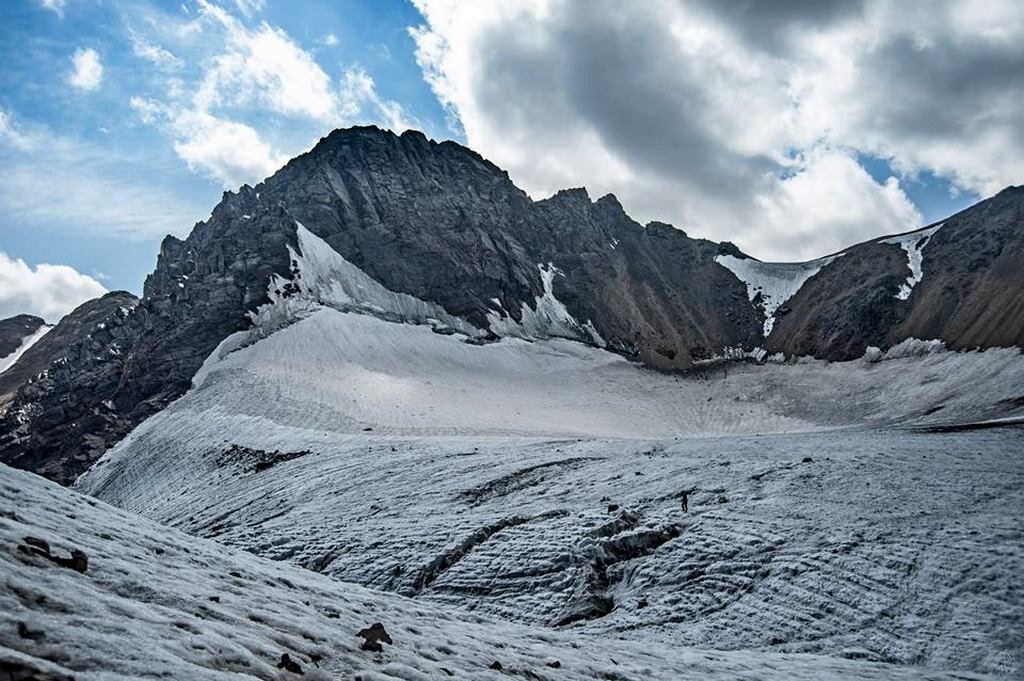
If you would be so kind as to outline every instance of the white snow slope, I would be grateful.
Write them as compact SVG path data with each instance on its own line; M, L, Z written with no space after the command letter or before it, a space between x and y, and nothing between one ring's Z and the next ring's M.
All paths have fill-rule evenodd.
M900 300L908 300L913 289L924 277L922 265L923 257L923 250L932 235L944 225L939 224L934 226L906 234L882 240L881 243L899 245L907 253L908 261L908 266L911 272L894 297Z
M275 563L155 524L32 476L0 465L0 668L7 679L299 679L298 673L277 668L282 655L287 653L306 679L421 680L447 678L470 679L608 679L624 681L650 679L962 679L983 677L808 655L714 651L619 640L517 625L470 613L337 582L286 563ZM88 556L88 569L82 574L17 548L27 536L43 539L59 557L77 548ZM380 621L394 642L377 653L360 650L357 630Z
M1017 349L935 354L867 362L726 366L689 379L645 370L598 348L558 339L533 342L512 338L481 347L419 326L323 307L251 345L230 338L207 362L189 393L139 427L79 481L79 488L130 511L262 556L421 600L590 637L613 635L663 646L815 654L938 669L1010 675L1021 663L1020 621L1024 621L1024 434L1017 428L926 434L902 428L1019 415L1024 358ZM680 509L683 490L691 490L688 514Z
M53 327L49 325L43 325L33 333L23 338L20 345L14 352L7 356L0 359L0 373L2 373L15 364L22 355L31 347L50 331Z
M766 338L774 327L776 311L790 298L798 292L802 285L840 254L806 262L790 263L776 263L764 262L750 258L739 258L729 255L719 255L714 259L732 272L747 285L749 300L754 301L760 293L760 306L765 316L763 331Z

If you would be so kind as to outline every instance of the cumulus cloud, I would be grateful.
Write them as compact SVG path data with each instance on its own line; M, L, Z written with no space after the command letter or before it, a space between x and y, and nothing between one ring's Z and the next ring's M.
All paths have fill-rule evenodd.
M237 106L256 102L273 111L288 115L302 115L321 120L330 120L335 114L335 98L330 78L309 53L304 50L283 31L264 22L252 31L219 7L207 5L206 14L217 21L226 31L226 50L214 59L206 73L195 96L196 107L205 110L229 102Z
M93 48L78 48L71 57L73 69L67 76L68 83L81 90L88 91L97 89L101 82L103 74L103 67L98 53Z
M652 0L646 3L589 2L582 0L526 0L468 5L447 0L414 0L426 23L411 30L424 76L471 146L507 169L524 188L538 198L565 186L587 185L595 195L613 191L638 219L666 219L700 235L732 240L761 258L782 259L819 255L851 242L915 226L921 220L900 186L901 176L876 182L856 161L857 152L885 159L905 178L927 169L967 190L987 194L1024 177L1024 128L1019 124L1024 92L1024 10L1013 2L937 2L925 6L895 1L722 3L705 0Z
M262 180L330 128L361 122L378 122L399 132L416 124L400 104L381 96L372 77L357 65L343 69L337 81L324 70L311 53L280 28L263 22L252 28L221 6L204 0L198 0L198 14L188 20L179 34L201 36L204 42L219 45L212 55L202 61L200 76L191 84L179 78L167 83L164 96L131 98L131 105L145 122L158 126L173 138L173 148L189 167L222 183L227 188ZM255 127L269 115L315 123L315 133L299 145L268 142L267 126ZM247 15L259 9L258 3L249 3Z
M921 216L899 186L898 179L892 176L879 186L848 152L816 148L801 156L797 172L778 180L775 186L754 198L751 219L756 222L756 230L744 232L744 241L754 253L782 253L793 259L809 259L836 251L874 235L899 232L921 223Z
M54 323L81 303L106 293L106 289L98 281L66 265L40 264L33 268L20 259L14 259L0 250L0 319L20 314L33 314Z

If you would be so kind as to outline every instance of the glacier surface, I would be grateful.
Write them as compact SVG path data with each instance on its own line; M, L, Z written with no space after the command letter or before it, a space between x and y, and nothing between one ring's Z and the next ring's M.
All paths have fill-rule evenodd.
M1016 624L1024 615L1024 534L1024 441L1019 427L940 432L946 424L1018 416L1023 357L1017 349L896 356L881 362L746 364L715 366L686 377L649 371L599 348L565 340L508 338L480 347L422 325L396 323L323 305L259 341L213 354L192 391L136 429L78 482L79 489L132 512L232 547L440 607L501 618L554 633L721 650L812 654L932 669L1008 674L1021 664Z

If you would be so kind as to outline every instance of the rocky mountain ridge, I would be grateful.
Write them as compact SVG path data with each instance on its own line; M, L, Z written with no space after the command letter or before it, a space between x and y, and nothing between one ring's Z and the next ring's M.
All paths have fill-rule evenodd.
M683 369L731 351L761 349L847 360L873 344L884 347L915 335L940 338L956 347L1024 344L1024 301L1021 294L1024 188L1013 188L946 221L921 252L924 276L905 300L897 297L913 271L909 251L880 239L856 246L821 266L790 295L766 308L764 294L721 261L757 263L732 245L693 238L665 223L640 224L630 219L612 194L593 201L584 189L567 190L533 202L500 168L455 142L434 142L415 130L397 135L370 126L335 131L259 185L226 193L207 221L198 223L185 241L167 236L140 300L95 328L66 340L67 350L38 380L17 379L17 394L0 420L0 459L68 483L135 426L185 392L202 363L226 336L249 327L252 314L295 279L300 226L386 289L434 304L478 329L484 339L498 335L559 335L598 345L658 369ZM976 256L966 259L958 251L966 243ZM551 299L565 319L552 319Z
M9 357L19 349L25 338L33 334L45 325L45 320L36 316L25 314L20 314L0 321L0 360Z

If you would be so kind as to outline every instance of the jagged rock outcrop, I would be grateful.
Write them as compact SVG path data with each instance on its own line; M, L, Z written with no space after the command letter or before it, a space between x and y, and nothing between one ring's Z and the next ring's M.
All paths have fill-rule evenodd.
M0 448L4 462L34 471L65 483L70 482L104 450L104 435L121 438L132 425L123 419L110 399L121 378L120 371L138 336L130 323L138 299L130 293L117 291L85 303L73 311L22 356L0 379L4 392L16 390L16 396L0 419Z
M167 236L139 303L102 331L53 337L68 347L38 381L18 380L18 392L0 421L0 459L68 483L135 426L185 392L200 365L226 336L250 326L250 314L269 300L270 285L296 276L289 250L298 248L299 224L386 288L433 303L486 333L530 332L527 317L538 316L541 299L563 306L572 323L549 332L600 345L658 369L682 369L731 349L751 350L765 343L765 312L745 283L719 261L746 258L734 245L691 238L669 225L653 222L643 226L630 219L612 194L593 201L584 189L567 190L533 202L501 169L457 143L435 142L412 130L399 136L370 126L335 131L261 184L226 193L208 220L198 223L185 241ZM907 301L894 298L909 268L902 246L875 242L856 247L823 267L777 312L778 321L767 340L769 349L836 359L857 355L868 344L887 345L911 335L950 337L954 345L1022 343L1020 190L1013 190L999 208L951 218L923 249L926 275ZM977 251L955 263L951 254L963 243ZM987 295L1002 309L981 310ZM24 370L34 376L43 370L36 364Z
M85 302L60 320L58 324L24 352L11 367L0 375L0 408L11 399L20 387L43 372L53 363L64 358L74 343L99 330L98 325L110 322L115 329L119 324L119 317L123 317L127 312L121 313L121 307L128 311L138 302L136 296L124 291L115 291L96 299ZM104 335L96 341L102 344L126 340L123 334L119 337L111 336L109 342Z
M561 273L553 280L554 294L580 323L590 322L609 347L660 368L681 368L725 346L754 346L759 340L756 316L745 302L743 285L713 261L719 244L693 239L663 223L651 223L645 228L629 218L611 194L593 202L583 188L564 191L536 203L513 184L506 173L468 149L451 142L435 143L414 130L397 136L370 127L336 131L257 188L238 195L245 212L254 213L264 204L278 204L345 258L390 289L440 304L449 312L486 329L489 315L506 313L519 322L524 304L532 308L544 289L539 265L551 264Z

